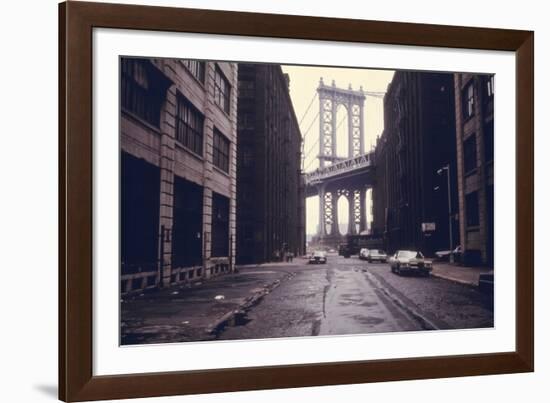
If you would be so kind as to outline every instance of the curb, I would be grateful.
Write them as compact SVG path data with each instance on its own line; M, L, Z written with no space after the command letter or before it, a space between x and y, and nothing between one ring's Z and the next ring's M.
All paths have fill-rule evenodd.
M236 315L245 313L258 303L268 294L278 287L282 282L290 279L295 276L296 273L289 273L280 280L276 280L271 284L256 294L247 298L236 308L225 314L217 320L213 322L205 328L205 333L209 335L214 335L222 331L227 325Z
M368 271L368 270L364 272L371 283L376 284L378 289L394 304L407 314L411 316L426 330L441 330L441 327L413 308L396 296L390 293L377 277Z
M443 275L442 274L434 273L432 270L431 275L431 276L446 280L473 287L477 288L478 287L478 283L474 283L466 280L462 280L457 278L452 277Z

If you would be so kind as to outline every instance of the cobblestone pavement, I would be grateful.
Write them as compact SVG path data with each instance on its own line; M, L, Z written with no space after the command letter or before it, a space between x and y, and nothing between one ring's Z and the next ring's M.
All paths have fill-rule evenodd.
M436 277L399 276L390 272L388 264L369 264L354 257L347 259L337 256L329 256L327 264L309 265L305 259L296 259L291 264L281 263L242 267L238 273L222 276L192 285L175 287L141 294L121 300L121 341L123 345L192 341L250 339L305 336L357 334L445 329L485 328L493 326L492 296L480 293L476 287Z

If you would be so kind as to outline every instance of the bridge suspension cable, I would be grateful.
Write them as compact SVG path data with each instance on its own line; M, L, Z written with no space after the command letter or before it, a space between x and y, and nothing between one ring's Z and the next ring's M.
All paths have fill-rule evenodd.
M313 162L315 162L316 159L314 158L315 159L311 159L307 166L302 170L305 171L310 167Z
M318 94L315 91L314 95L311 100L305 112L299 122L299 125L300 127L310 109L314 102Z
M310 124L302 136L302 151L302 168L303 168L305 160L305 155L303 152L305 143L305 139L307 134L311 129L313 126L317 121L319 117L319 111L311 122Z
M319 143L319 139L318 138L310 148L306 154L305 153L304 159L308 159L307 158Z
M315 146L319 144L319 137L315 142L310 148L306 154L302 154L302 171L304 171L308 169L315 160L315 158L311 160L310 161L306 167L304 167L304 165L305 161L312 151L314 150ZM345 115L340 121L337 126L336 130L338 130L343 123L343 122L347 120L347 115ZM312 126L316 119L312 122L312 123L308 129L309 130ZM317 114L318 118L319 114Z

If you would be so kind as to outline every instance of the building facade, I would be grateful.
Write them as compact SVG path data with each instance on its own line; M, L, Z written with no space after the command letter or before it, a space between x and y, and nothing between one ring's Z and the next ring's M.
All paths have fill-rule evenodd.
M494 75L455 74L456 134L457 161L459 200L460 237L464 252L464 260L466 264L478 264L493 265L494 259L494 174L493 170L494 148Z
M237 183L238 192L237 209L237 262L243 264L264 262L283 259L284 253L292 253L296 256L304 253L305 243L305 206L304 183L300 165L301 157L301 135L289 94L289 79L282 71L280 65L256 64L239 64L238 83L239 87L238 106L238 128L237 132L238 144Z
M157 286L167 286L174 283L192 281L234 270L236 225L236 174L237 64L171 59L121 58L120 166L121 286L121 293Z
M451 219L453 245L458 244L458 224L455 217L458 209L456 186L456 157L454 91L454 80L452 74L397 71L388 87L384 100L384 131L377 141L375 153L376 181L372 196L373 204L373 234L383 237L386 250L391 253L399 249L413 249L422 251L425 255L431 255L438 250L448 250L450 246L449 215ZM449 173L451 195L451 212L449 208L447 169Z

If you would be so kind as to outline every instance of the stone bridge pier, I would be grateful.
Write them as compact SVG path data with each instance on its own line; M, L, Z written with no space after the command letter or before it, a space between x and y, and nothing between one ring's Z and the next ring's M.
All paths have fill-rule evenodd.
M347 188L338 186L338 184L319 184L317 187L319 198L319 227L317 235L321 244L334 247L344 241L345 234L341 234L340 227L341 218L338 213L338 202L342 197L346 198L348 203L347 234L358 234L367 229L366 214L366 194L367 188L364 186Z

